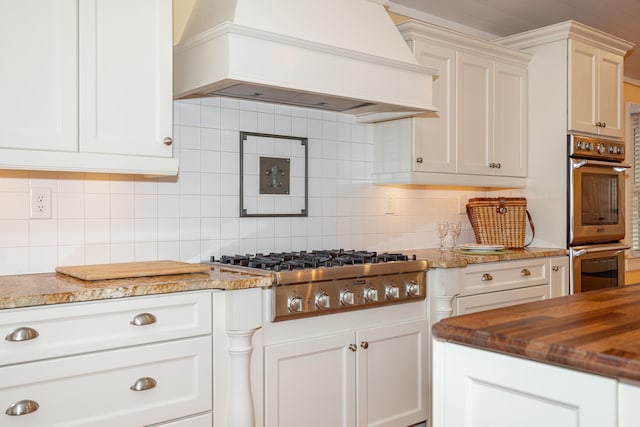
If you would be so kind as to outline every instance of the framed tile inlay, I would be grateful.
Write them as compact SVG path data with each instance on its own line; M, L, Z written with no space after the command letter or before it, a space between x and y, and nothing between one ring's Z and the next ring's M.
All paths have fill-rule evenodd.
M308 216L308 138L300 137L249 132L240 132L240 217L261 217Z

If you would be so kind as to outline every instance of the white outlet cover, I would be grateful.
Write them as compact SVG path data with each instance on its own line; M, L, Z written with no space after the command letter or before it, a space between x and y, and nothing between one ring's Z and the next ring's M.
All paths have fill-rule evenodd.
M30 190L30 219L50 219L52 216L52 193L51 188L45 187L32 187Z

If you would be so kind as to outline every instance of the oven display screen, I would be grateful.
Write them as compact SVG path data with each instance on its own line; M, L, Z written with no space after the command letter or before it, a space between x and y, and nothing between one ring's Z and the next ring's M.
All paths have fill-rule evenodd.
M618 287L618 256L606 257L581 260L581 292L599 289Z
M619 224L618 199L619 195L618 182L618 176L610 174L584 173L582 177L582 187L581 191L582 203L582 208L581 217L583 226L612 225Z

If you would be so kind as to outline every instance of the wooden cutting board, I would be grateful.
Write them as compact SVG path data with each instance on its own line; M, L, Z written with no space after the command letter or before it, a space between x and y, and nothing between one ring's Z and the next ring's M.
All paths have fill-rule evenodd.
M63 266L56 267L56 272L74 277L79 279L91 281L98 280L125 278L178 274L201 272L207 272L211 269L209 266L173 261L164 260L162 261L132 262L128 263L98 264L93 265Z

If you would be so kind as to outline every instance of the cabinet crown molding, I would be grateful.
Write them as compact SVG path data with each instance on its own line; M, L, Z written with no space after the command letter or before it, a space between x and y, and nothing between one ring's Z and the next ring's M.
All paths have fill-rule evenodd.
M396 26L406 41L420 40L453 48L457 50L467 51L473 53L480 53L504 60L522 63L526 63L530 62L532 55L501 44L457 31L416 20L411 19L401 22Z
M634 44L616 36L604 32L576 21L570 20L498 39L497 38L496 42L515 49L525 49L557 41L571 39L584 41L596 46L600 49L624 56L626 52L633 48Z

